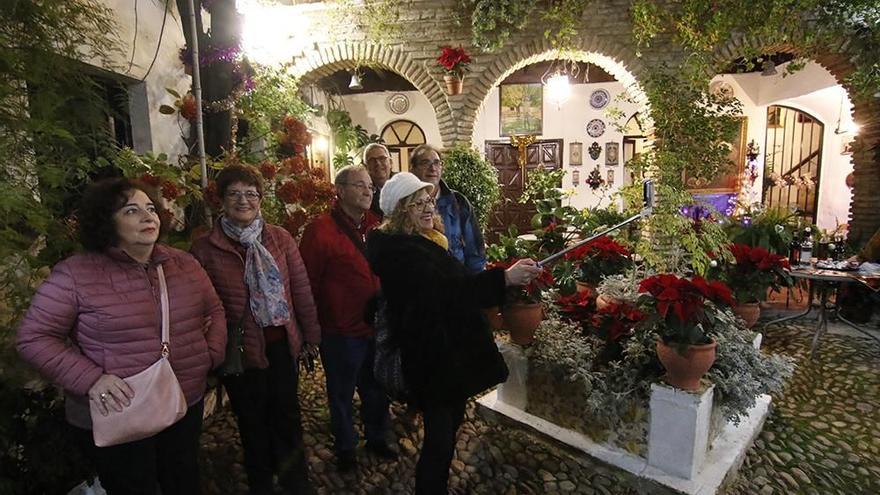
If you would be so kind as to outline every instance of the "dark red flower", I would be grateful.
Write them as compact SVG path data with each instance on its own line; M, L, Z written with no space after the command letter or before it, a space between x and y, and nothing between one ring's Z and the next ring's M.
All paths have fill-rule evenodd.
M278 166L271 162L266 161L259 165L259 170L261 174L265 179L270 180L274 178L277 174L279 170Z
M161 179L152 175L153 174L146 173L141 176L139 180L144 183L153 187L159 187L161 183Z
M437 60L440 65L448 72L460 75L471 61L469 56L461 46L457 48L449 46L443 46L441 49L441 53Z
M181 191L177 184L169 181L163 181L161 185L161 189L162 195L166 200L172 201L181 195Z

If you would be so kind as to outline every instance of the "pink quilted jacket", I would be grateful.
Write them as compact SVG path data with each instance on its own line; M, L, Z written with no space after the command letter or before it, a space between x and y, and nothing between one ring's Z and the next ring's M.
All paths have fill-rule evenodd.
M143 371L161 356L161 325L158 282L156 265L162 264L168 286L170 309L170 361L189 404L197 403L205 393L207 373L225 359L226 325L222 305L205 272L194 258L186 252L157 244L146 268L115 247L104 254L89 252L74 255L56 265L48 278L39 288L17 332L17 347L21 356L52 381L62 386L68 394L67 417L72 424L90 429L87 392L103 373L127 377ZM206 332L204 323L209 316L212 321Z
M244 280L244 259L236 248L238 244L225 235L218 220L209 234L195 241L191 249L193 255L202 263L223 303L229 322L242 322L244 329L244 367L249 368L268 368L268 361L265 354L265 340L262 330L255 321L249 307L249 293ZM304 341L313 344L320 344L321 332L308 276L296 243L292 236L283 228L265 223L261 242L272 255L278 265L282 280L286 281L284 289L294 317L286 326L291 355L298 358Z

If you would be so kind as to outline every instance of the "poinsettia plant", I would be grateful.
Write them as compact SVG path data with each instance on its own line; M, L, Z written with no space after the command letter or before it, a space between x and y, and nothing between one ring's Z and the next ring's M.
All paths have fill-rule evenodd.
M698 275L690 279L671 274L658 274L645 279L639 285L638 307L645 315L644 324L658 334L667 345L675 345L679 352L683 353L689 345L705 344L712 341L708 333L715 324L718 312L734 304L732 290L721 281L707 281Z
M566 254L565 259L572 262L575 269L575 276L578 281L594 286L600 283L605 276L621 273L632 265L631 254L627 248L610 237L602 236Z
M543 294L548 290L553 287L554 283L553 276L549 269L544 268L538 277L534 278L530 283L522 287L512 286L508 288L508 292L506 300L507 303L515 302L519 302L528 304L541 302ZM509 268L522 258L510 258L510 259L492 262L488 264L487 268L501 268L505 269Z
M466 70L471 61L470 57L461 46L457 47L447 46L442 46L440 55L437 59L438 64L442 66L446 74L455 76L459 78L463 77Z
M772 253L760 246L754 247L744 244L730 244L725 248L732 256L733 260L729 262L716 260L715 267L710 271L710 275L723 281L732 289L737 302L743 304L766 300L768 289L778 290L783 287L790 287L794 283L788 271L790 267L788 259Z

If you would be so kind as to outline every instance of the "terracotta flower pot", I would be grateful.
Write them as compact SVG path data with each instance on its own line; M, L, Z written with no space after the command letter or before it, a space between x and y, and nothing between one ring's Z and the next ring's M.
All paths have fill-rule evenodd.
M543 307L541 303L514 303L504 307L502 311L504 328L510 332L511 340L518 345L526 346L531 344L534 340L534 335L536 330L543 318Z
M448 95L457 95L461 93L463 89L463 79L459 77L452 75L445 75L444 79L447 89Z
M489 323L490 330L494 331L503 329L503 317L498 306L489 308L483 310L486 316Z
M575 283L576 287L576 291L577 293L581 293L591 291L595 288L593 286L587 283L580 281L576 281Z
M612 297L605 294L600 294L596 300L596 310L600 310L615 303L620 302Z
M710 344L694 345L689 346L684 354L679 354L675 347L665 344L662 340L658 340L656 346L658 357L667 372L664 378L669 385L688 391L694 391L700 389L700 380L711 367L715 360L717 343L713 340Z
M755 325L759 318L761 313L761 308L759 302L754 302L750 303L744 303L738 304L732 308L733 312L740 318L744 320L747 328L751 328Z

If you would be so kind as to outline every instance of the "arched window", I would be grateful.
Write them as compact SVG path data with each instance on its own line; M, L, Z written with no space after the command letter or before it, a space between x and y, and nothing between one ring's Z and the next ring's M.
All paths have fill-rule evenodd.
M393 171L409 171L409 155L412 149L421 144L426 144L426 138L424 132L418 125L411 121L407 120L396 120L386 125L381 132L381 138L391 154Z

